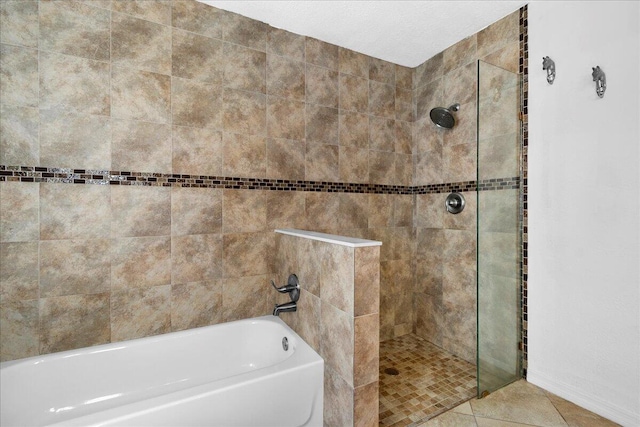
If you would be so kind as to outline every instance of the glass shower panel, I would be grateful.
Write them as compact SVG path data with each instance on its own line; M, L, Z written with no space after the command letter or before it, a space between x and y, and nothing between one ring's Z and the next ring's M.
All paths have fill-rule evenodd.
M477 138L478 154L477 253L477 377L479 398L521 377L520 333L520 245L520 149L521 127L519 117L520 75L482 61L478 61Z

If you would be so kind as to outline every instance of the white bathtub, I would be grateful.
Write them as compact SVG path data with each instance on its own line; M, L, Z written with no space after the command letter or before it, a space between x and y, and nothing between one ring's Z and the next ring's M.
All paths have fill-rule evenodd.
M0 425L4 427L15 426L239 426L323 426L323 359L278 317L265 316L212 326L7 362L0 364ZM288 350L284 351L282 343L284 336L288 341Z

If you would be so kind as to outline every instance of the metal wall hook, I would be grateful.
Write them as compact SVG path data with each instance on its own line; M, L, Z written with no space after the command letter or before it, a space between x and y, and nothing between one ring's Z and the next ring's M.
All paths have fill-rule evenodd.
M552 85L554 81L556 76L556 70L555 63L549 56L545 56L544 58L543 56L543 70L547 70L547 82Z
M593 81L596 82L596 92L599 98L603 98L604 94L606 90L606 76L604 72L598 65L594 69L592 66L592 73Z

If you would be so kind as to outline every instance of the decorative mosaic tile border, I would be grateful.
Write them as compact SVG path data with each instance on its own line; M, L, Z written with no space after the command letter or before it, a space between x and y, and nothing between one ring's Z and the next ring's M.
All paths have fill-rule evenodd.
M490 179L478 181L471 181L415 186L405 186L315 181L208 176L181 174L170 174L64 168L53 168L26 166L10 166L0 165L0 181L78 184L156 186L170 186L235 189L289 191L332 192L387 194L404 194L408 195L512 189L518 189L520 185L520 177Z
M521 341L522 375L526 380L528 364L527 322L528 318L527 300L528 278L528 58L528 6L524 5L520 10L520 55L519 72L522 77L521 102L521 119L522 123L521 152L521 207L520 212L521 248L521 267L520 271L521 283Z

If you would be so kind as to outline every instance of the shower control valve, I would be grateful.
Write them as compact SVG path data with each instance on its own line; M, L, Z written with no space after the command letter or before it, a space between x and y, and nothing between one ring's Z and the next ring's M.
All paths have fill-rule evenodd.
M445 207L449 213L456 214L461 213L465 206L465 200L462 194L455 192L454 193L450 193L447 197L445 201Z

